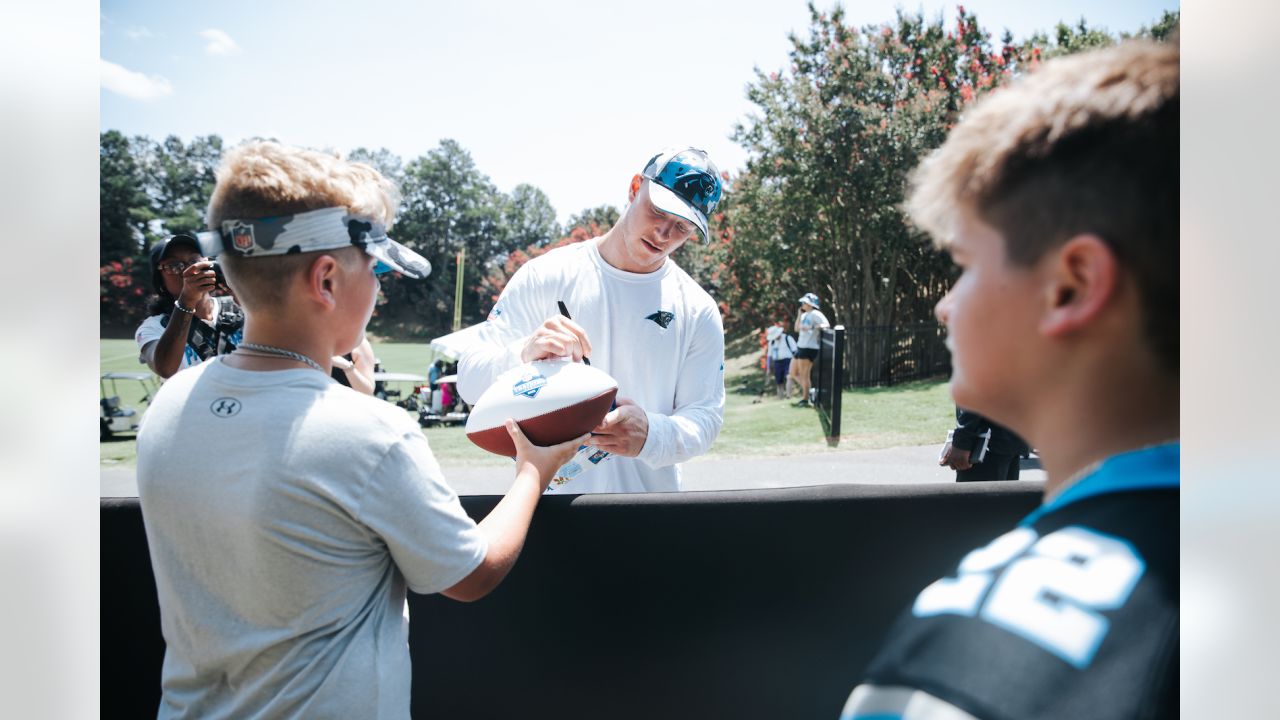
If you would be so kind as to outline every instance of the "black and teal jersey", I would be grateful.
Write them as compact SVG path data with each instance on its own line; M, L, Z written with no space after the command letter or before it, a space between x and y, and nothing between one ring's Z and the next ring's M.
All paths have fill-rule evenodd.
M841 717L884 720L914 717L917 707L941 717L1010 720L1029 718L1160 718L1177 716L1179 617L1179 445L1175 443L1115 456L1024 519L1016 528L963 557L955 573L926 587L896 624Z

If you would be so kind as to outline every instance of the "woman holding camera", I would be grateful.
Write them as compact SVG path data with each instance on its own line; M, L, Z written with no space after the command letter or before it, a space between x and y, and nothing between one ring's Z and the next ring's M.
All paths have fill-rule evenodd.
M140 361L145 363L160 377L166 379L178 371L215 355L230 353L242 340L243 313L231 297L217 297L211 294L221 284L214 262L203 257L195 237L179 234L152 246L150 255L153 285L157 295L151 302L148 316L134 334L140 349Z

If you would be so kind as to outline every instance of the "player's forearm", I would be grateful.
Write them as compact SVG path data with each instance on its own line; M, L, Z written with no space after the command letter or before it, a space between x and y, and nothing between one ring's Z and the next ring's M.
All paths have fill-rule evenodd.
M711 407L694 406L681 409L671 415L648 412L649 434L638 458L653 468L664 467L689 460L708 451L717 437L723 422L723 414L719 409Z

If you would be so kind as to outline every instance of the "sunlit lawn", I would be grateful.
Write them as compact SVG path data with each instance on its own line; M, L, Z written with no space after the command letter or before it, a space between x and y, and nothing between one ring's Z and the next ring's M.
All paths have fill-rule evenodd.
M757 394L763 373L753 369L754 356L747 355L726 361L727 391L724 427L710 454L714 456L772 456L940 443L955 420L945 380L910 383L890 388L846 390L843 397L841 440L837 448L828 448L816 411ZM509 462L471 446L461 427L432 427L424 430L436 455L442 461L457 465L501 465ZM435 355L425 343L375 343L375 352L386 371L425 374ZM146 371L146 367L137 362L136 344L131 340L106 339L100 342L101 371ZM132 466L136 460L136 447L131 433L100 444L102 466ZM117 384L122 405L143 409L141 385L124 381ZM408 393L410 384L399 386Z

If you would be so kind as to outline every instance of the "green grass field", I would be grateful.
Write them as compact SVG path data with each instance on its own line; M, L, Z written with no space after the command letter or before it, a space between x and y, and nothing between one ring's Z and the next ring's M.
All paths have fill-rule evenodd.
M945 380L926 381L885 388L846 390L843 397L841 441L836 449L827 447L816 411L759 395L764 374L753 366L759 356L747 354L726 361L726 405L724 426L710 454L722 456L774 456L940 443L954 422L954 411ZM456 465L503 465L510 462L477 449L467 440L461 427L435 427L423 430L439 460ZM374 350L386 371L425 374L436 354L424 343L375 342ZM100 341L101 371L147 371L138 361L134 340L104 339ZM134 465L137 454L133 434L123 434L100 444L102 466ZM121 404L143 410L143 389L138 382L120 381L117 386Z

